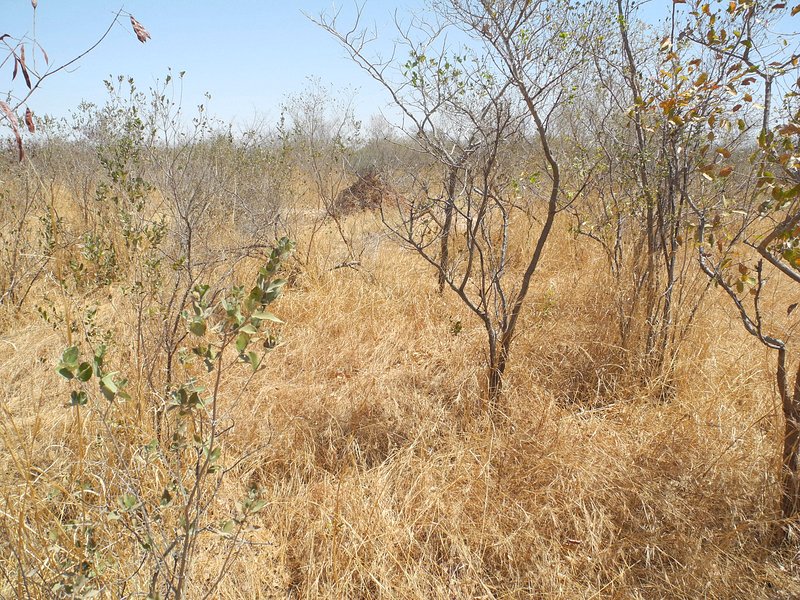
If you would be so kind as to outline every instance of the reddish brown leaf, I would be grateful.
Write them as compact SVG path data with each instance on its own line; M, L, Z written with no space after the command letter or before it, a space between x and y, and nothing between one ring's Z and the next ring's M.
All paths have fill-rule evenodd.
M730 166L723 168L719 171L719 176L722 177L727 177L731 175L734 169Z
M24 152L21 135L20 135L17 116L13 112L6 102L0 101L0 109L6 116L9 122L15 137L19 155L19 161L22 161L24 157Z
M796 134L800 134L800 126L794 123L790 123L785 125L779 129L779 134L786 136Z
M727 74L729 75L737 71L741 70L742 66L742 65L741 61L728 69Z
M36 46L37 45L42 54L46 64L49 64L49 59L47 54L43 47L39 44L37 42Z
M703 164L698 165L698 169L701 173L705 173L707 174L713 172L715 166L712 162L708 164L702 165Z
M28 88L31 89L31 82L30 78L25 62L25 49L24 45L20 47L20 54L19 61L22 73Z
M35 133L35 126L33 118L33 114L30 108L26 107L25 118L24 118L27 128L30 133Z
M797 4L791 11L791 16L794 16L800 13L800 4Z
M147 31L131 14L130 19L133 30L137 37L140 42L144 43L151 38L150 34Z
M13 56L14 62L14 67L12 75L12 79L13 81L16 77L18 72L18 60L16 56L16 55Z
M799 303L793 303L787 307L787 316L791 315L792 312L797 308L798 304Z

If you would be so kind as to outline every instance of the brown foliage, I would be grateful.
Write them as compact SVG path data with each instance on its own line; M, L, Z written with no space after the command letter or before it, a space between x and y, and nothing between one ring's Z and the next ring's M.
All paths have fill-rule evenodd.
M26 108L25 117L25 123L29 132L31 133L35 133L35 125L33 119L33 113L30 108Z
M151 38L149 32L130 14L130 21L135 34L137 38L140 42L144 43Z
M369 168L362 173L358 174L356 181L337 195L332 212L336 215L346 215L365 210L378 210L384 202L389 200L393 201L397 199L397 194L385 180L381 173L376 168Z

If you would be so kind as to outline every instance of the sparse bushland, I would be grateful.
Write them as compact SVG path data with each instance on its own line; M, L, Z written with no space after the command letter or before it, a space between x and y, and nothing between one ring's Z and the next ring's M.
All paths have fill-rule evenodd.
M781 8L732 3L675 16L673 34L647 39L626 2L595 3L593 26L610 40L606 48L580 44L581 54L530 103L507 42L523 44L527 11L563 3L510 1L519 12L493 13L486 3L437 3L450 26L478 11L482 19L465 25L511 73L485 72L488 63L415 47L397 66L409 112L437 107L408 129L362 131L347 108L314 88L287 101L281 123L240 133L209 117L205 105L189 118L170 100L178 75L144 92L124 77L109 82L106 105L80 107L70 121L44 120L24 163L4 155L0 240L0 596L28 598L510 598L555 597L793 598L800 595L792 400L788 369L797 317L797 116L790 60L766 122L744 58L748 45L718 48L723 28L751 18L755 45L755 26ZM381 210L339 211L334 202L370 167L377 167L388 189ZM501 333L514 313L513 354L494 385L489 332ZM459 125L462 136L442 134L442 124ZM502 306L506 292L525 302ZM723 50L740 56L722 67ZM609 80L599 64L618 65Z
M723 303L710 302L691 332L690 348L676 367L679 385L672 403L655 404L621 382L594 409L595 392L576 379L599 377L590 367L614 351L599 344L609 313L602 254L591 247L577 247L566 218L557 223L552 257L542 274L543 292L534 296L510 375L501 419L478 412L483 331L458 301L440 295L427 267L384 241L364 265L371 277L350 269L298 271L274 311L285 321L282 346L275 349L230 414L219 464L230 471L216 494L210 517L221 528L252 488L267 504L249 521L234 562L216 595L223 598L306 596L363 597L589 596L746 597L767 598L796 595L795 546L775 544L778 411L772 400L771 358L741 331ZM106 432L85 419L84 496L59 497L59 490L75 490L77 423L69 403L70 384L53 373L67 340L29 308L4 319L2 362L3 447L2 492L4 594L14 596L22 584L15 553L25 561L25 576L56 583L57 567L48 573L32 568L31 560L63 546L47 536L56 522L74 528L84 501L95 511L105 503L122 514L118 484L103 477L116 467L104 459ZM112 298L99 293L95 327L115 331L108 367L128 376L128 392L148 387L136 374L132 335L138 314L112 285ZM101 574L90 581L108 595L140 566L146 552L113 520L95 527L94 556L103 558ZM189 597L202 597L209 583L204 574L224 567L226 537L210 530L199 539ZM142 426L133 402L114 406L124 412L132 446L142 452L155 436L151 421L156 402L153 394L142 394L148 414ZM247 365L228 372L221 384L223 407L233 400L250 377ZM164 483L134 463L149 487L143 491L159 505ZM349 224L371 233L381 229L373 216L348 216ZM126 591L146 591L150 582L144 577L128 581ZM331 228L323 233L322 244L343 244ZM30 597L47 596L40 587L31 587Z

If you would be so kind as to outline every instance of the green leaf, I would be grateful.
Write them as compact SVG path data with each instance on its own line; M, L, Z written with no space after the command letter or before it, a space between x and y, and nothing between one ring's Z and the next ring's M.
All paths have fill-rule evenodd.
M250 335L254 335L258 333L258 330L251 324L247 324L239 328L239 333L244 333Z
M225 535L229 535L233 534L235 528L235 524L233 520L228 520L222 524L220 529L221 533Z
M206 389L206 387L198 383L195 378L190 378L187 382L183 384L182 388L189 392L203 393ZM212 358L216 357L216 352L214 352L210 348L209 352L213 352Z
M114 393L118 393L118 388L116 383L114 382L113 377L116 373L115 371L104 376L101 380L101 384L108 389Z
M210 288L210 286L206 284L202 284L200 285L196 285L193 290L193 294L198 300L202 301Z
M188 396L187 404L192 407L200 406L204 405L198 393L195 391Z
M69 380L73 378L75 376L74 375L71 368L64 366L62 366L58 368L57 372L63 377Z
M267 501L262 499L263 500L256 500L249 504L247 508L248 508L248 513L253 514L257 513L264 509L268 503Z
M73 345L64 350L61 360L62 363L67 366L74 367L78 365L79 350L77 346Z
M236 340L236 347L238 352L241 353L246 349L250 341L250 336L246 333L239 333Z
M250 292L244 302L244 306L245 310L250 311L254 309L259 305L262 293L258 286L252 288Z
M93 373L93 368L90 362L82 362L79 366L76 375L79 380L83 382L87 381L91 378Z
M266 311L256 311L252 314L252 318L260 321L265 320L271 321L276 323L283 324L284 322L276 316Z
M119 502L124 510L128 511L134 508L137 504L137 499L135 495L129 493L125 493L120 497Z
M78 391L72 390L70 397L70 406L82 406L87 404L88 397L85 391Z
M119 389L112 377L117 373L113 372L106 375L101 379L100 383L100 387L101 391L107 400L111 401L119 393Z
M251 351L247 355L248 361L251 366L254 372L257 371L260 365L261 359L256 353Z
M98 377L102 376L103 361L107 348L104 344L98 347L95 353L93 361L94 365L94 371Z
M208 460L213 463L219 459L221 455L221 449L219 446L215 448L208 454Z
M189 331L195 335L199 337L205 335L206 331L206 325L205 320L193 320L189 326Z
M269 286L267 287L266 291L271 292L279 289L286 285L287 281L288 280L280 278L282 279L277 279L271 282Z

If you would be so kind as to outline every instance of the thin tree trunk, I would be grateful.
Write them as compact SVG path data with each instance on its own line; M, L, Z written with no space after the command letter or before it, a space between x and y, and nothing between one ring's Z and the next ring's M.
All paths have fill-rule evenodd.
M798 453L800 449L800 365L795 378L793 394L789 395L788 380L786 369L786 349L780 348L778 356L777 382L781 396L785 426L782 459L782 492L781 511L783 519L792 519L800 513L800 473L798 473Z
M445 216L441 234L440 267L438 278L439 293L442 294L446 286L446 275L449 268L449 242L452 225L455 199L455 190L458 179L458 167L450 167L446 192Z
M503 390L504 376L509 356L506 344L501 342L498 346L496 336L494 340L490 345L492 354L490 357L487 378L488 382L487 389L487 394L490 408L495 406L501 395Z
M617 0L617 18L624 56L627 66L626 80L634 99L633 120L638 153L637 169L640 189L644 198L646 209L646 220L647 260L644 274L638 275L645 282L645 302L644 307L647 330L645 342L645 360L651 364L656 344L659 314L658 297L658 280L655 261L658 248L657 224L660 202L652 194L647 166L646 150L647 145L640 104L641 98L637 66L629 40L629 15L623 6L622 0Z

